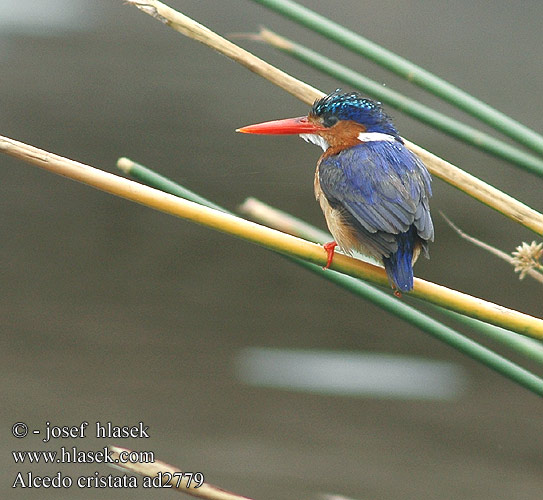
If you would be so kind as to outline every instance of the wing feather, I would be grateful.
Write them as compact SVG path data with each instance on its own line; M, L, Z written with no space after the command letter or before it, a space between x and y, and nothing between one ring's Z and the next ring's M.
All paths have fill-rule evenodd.
M405 232L414 224L420 238L425 241L433 240L434 231L429 209L429 199L431 195L431 178L421 161L400 142L381 141L364 143L344 150L334 155L322 155L318 172L320 187L330 203L343 209L361 226L362 232L380 246L386 241L380 233L397 234ZM395 251L394 242L389 242L388 251Z

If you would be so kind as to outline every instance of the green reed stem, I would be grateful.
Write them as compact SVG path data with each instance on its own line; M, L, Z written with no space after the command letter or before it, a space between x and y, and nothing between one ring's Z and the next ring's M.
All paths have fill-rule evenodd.
M349 276L330 270L323 270L320 266L312 264L297 258L289 258L298 264L346 289L351 292L372 302L383 309L413 325L461 352L484 364L490 368L538 395L543 396L543 379L485 347L459 333L454 330L370 285ZM125 158L121 158L118 165L124 172L151 186L169 193L178 196L227 212L224 208L219 207L188 189L179 185L143 166Z
M353 87L358 89L423 122L497 157L511 162L535 174L543 177L543 159L534 156L461 122L386 87L335 61L299 44L267 30L262 30L261 35L262 39L287 54Z
M261 223L317 243L322 243L330 240L331 236L327 233L318 229L302 220L253 198L248 198L239 208L243 213L251 215ZM432 304L428 305L474 331L502 344L515 351L543 364L543 343L534 339L527 338L509 330L486 323ZM406 295L406 300L411 301L410 297Z
M514 120L485 103L439 77L350 30L305 7L291 0L252 0L336 42L346 48L371 60L447 101L538 153L543 155L543 137L529 128Z
M437 306L433 306L441 313L457 321L475 332L504 345L516 352L539 363L543 364L543 343L534 339L528 338L497 326L492 325Z

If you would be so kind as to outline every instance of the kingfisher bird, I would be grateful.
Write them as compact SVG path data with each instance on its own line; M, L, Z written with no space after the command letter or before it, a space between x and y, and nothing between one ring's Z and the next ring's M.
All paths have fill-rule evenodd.
M356 251L374 258L383 264L391 285L397 295L413 290L413 265L421 252L428 258L428 245L435 235L429 205L431 194L431 177L422 161L406 147L391 119L385 112L380 103L364 97L357 92L343 92L339 89L314 102L308 116L266 122L239 128L239 132L257 134L297 134L305 140L321 147L324 151L318 161L314 181L314 191L334 240L324 245L327 255L326 269L331 265L336 245L349 255Z

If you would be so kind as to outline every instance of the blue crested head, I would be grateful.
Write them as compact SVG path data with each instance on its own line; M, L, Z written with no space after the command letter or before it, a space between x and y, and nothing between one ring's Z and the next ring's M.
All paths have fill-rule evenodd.
M365 127L367 132L376 132L391 135L401 141L399 134L394 125L391 119L383 110L380 103L364 97L357 92L342 92L340 88L317 101L316 100L311 109L310 115L320 118L324 126L331 127L341 120L353 121Z

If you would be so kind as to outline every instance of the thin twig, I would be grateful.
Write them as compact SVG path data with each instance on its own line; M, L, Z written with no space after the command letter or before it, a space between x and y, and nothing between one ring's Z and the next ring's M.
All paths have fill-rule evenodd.
M439 213L448 224L459 236L477 246L484 249L489 252L512 265L513 265L512 257L508 254L476 238L469 235L462 230L457 226L441 211Z
M485 250L510 264L511 266L516 267L516 262L512 256L480 240L466 233L453 223L444 213L440 211L440 214L448 224L459 236L473 244ZM525 274L542 283L543 283L543 274L534 269L525 270Z

